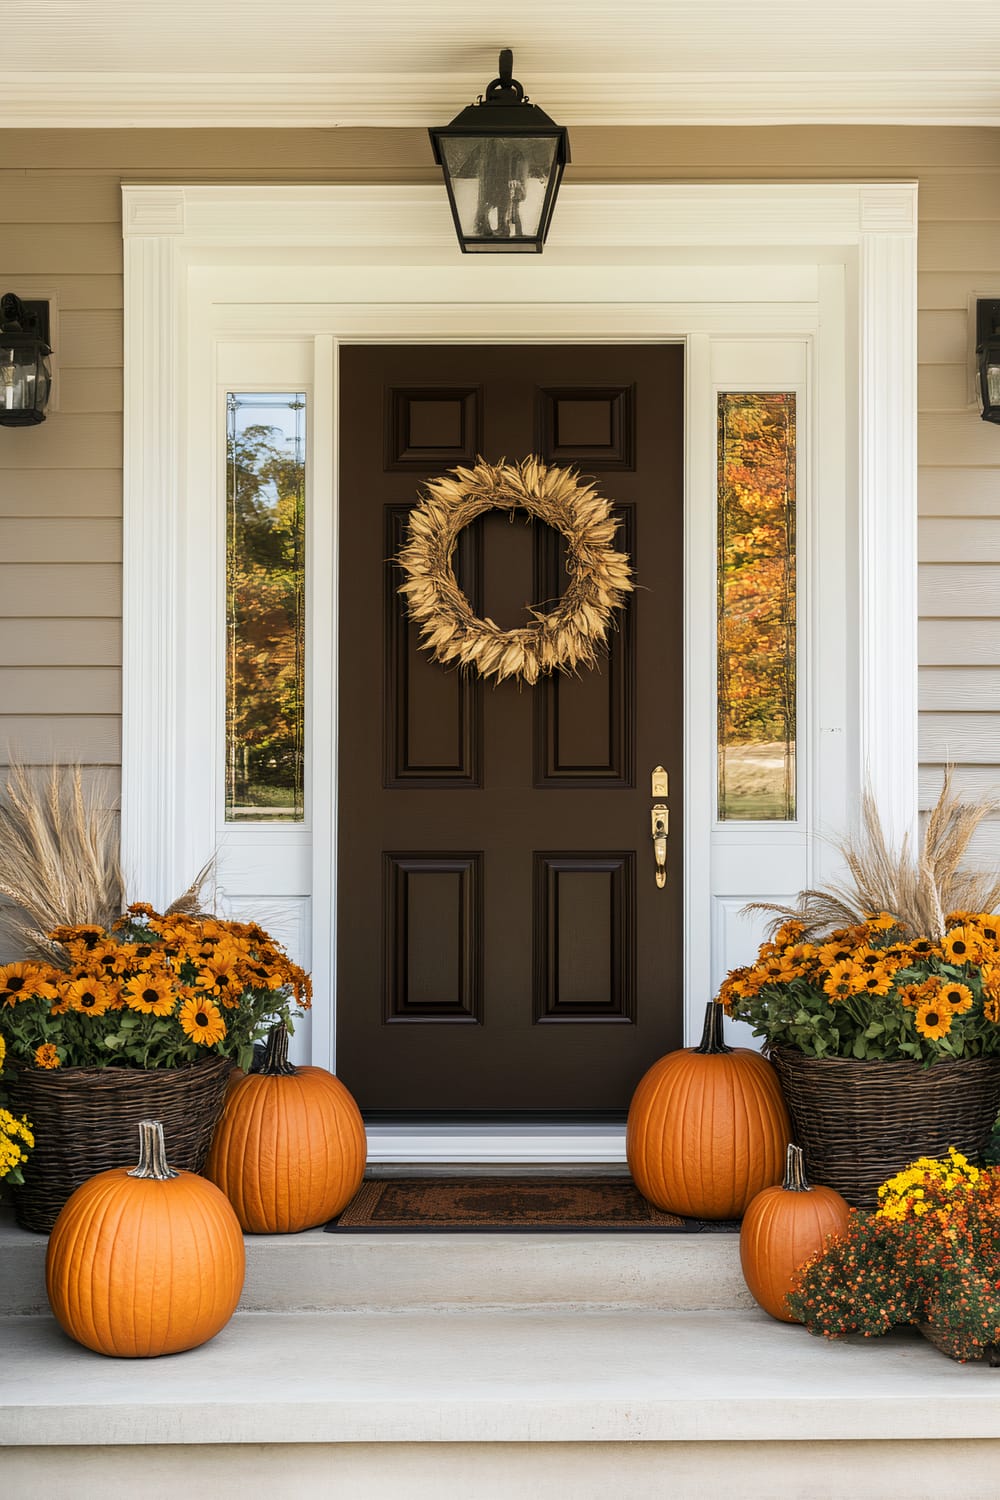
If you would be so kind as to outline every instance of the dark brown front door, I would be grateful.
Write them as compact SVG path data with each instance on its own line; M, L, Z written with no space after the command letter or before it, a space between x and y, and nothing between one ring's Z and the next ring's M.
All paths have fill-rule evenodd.
M338 1072L367 1112L622 1112L644 1068L682 1039L682 351L677 347L364 347L342 351L339 724ZM401 575L393 563L423 480L483 457L513 461L532 454L592 476L622 519L618 545L631 555L637 586L600 669L523 688L510 681L496 687L438 666L418 646L397 591ZM455 571L476 612L507 626L525 623L525 606L559 596L564 582L558 536L547 527L496 512L480 518L460 539ZM650 829L651 771L659 764L670 774L668 883L657 889Z

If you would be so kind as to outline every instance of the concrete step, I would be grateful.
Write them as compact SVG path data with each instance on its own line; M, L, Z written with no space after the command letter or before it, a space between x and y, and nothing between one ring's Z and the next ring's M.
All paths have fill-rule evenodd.
M0 1425L4 1494L22 1500L64 1492L79 1500L190 1495L194 1497L301 1496L312 1483L323 1496L483 1499L531 1495L533 1500L719 1496L731 1488L747 1500L952 1497L991 1493L1000 1428L1000 1371L953 1364L908 1329L871 1344L856 1339L831 1345L757 1311L666 1312L634 1307L611 1310L430 1309L358 1313L238 1314L213 1342L181 1356L151 1361L102 1359L69 1342L50 1317L15 1317L0 1323Z
M443 1307L564 1307L619 1306L681 1311L753 1307L739 1268L738 1237L734 1234L583 1233L329 1234L317 1230L290 1236L246 1236L247 1270L241 1310L254 1313ZM0 1215L0 1316L28 1316L47 1311L43 1267L48 1237L19 1230L9 1213Z

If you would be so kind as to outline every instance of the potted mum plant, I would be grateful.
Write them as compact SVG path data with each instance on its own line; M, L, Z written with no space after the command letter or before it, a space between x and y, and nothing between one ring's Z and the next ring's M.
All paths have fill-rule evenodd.
M797 1271L787 1302L794 1316L815 1334L834 1339L855 1333L874 1338L901 1324L914 1324L941 1350L960 1362L976 1360L1000 1367L1000 1170L979 1170L952 1147L943 1159L920 1158L879 1188L875 1214L853 1214L845 1232Z
M198 898L208 870L163 914L141 901L126 905L114 820L87 798L79 769L52 767L47 785L40 785L15 766L7 784L8 802L0 808L0 893L10 904L3 910L6 941L24 956L0 967L0 1037L6 1045L8 1093L14 1109L23 1109L33 1121L36 1143L30 1170L14 1194L15 1212L22 1227L47 1232L69 1194L95 1172L132 1162L138 1120L154 1117L165 1122L174 1166L197 1172L203 1167L232 1070L251 1066L254 1044L279 1022L288 1025L312 1000L308 977L258 925L220 919L202 910Z
M729 974L717 998L730 1015L751 1025L777 1067L811 1180L836 1188L853 1205L874 1207L879 1184L916 1156L941 1154L953 1144L972 1157L984 1151L1000 1106L1000 878L960 869L971 836L994 803L963 804L953 795L948 774L917 853L890 850L870 796L864 800L862 834L841 847L850 877L844 884L803 892L794 908L768 906L776 920L754 963Z
M4 1096L2 1079L6 1049L3 1037L0 1035L0 1190L4 1185L15 1186L23 1184L24 1179L22 1169L34 1144L34 1135L28 1120L23 1116L19 1118L4 1106Z

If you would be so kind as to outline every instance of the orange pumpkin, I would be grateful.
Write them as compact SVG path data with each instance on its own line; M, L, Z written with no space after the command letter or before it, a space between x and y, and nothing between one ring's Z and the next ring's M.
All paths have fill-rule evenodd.
M291 1065L287 1057L288 1033L281 1023L270 1030L260 1070L243 1076L229 1089L204 1172L228 1197L244 1230L253 1233L292 1233L325 1223L344 1208L360 1187L366 1162L366 1135L359 1109L346 1087L332 1074L320 1067Z
M243 1235L229 1202L215 1187L196 1174L171 1169L167 1163L161 1122L148 1120L140 1122L140 1159L136 1169L116 1168L95 1175L73 1193L60 1212L49 1241L46 1263L47 1293L53 1313L69 1337L96 1352L118 1357L150 1357L196 1348L219 1333L235 1311L244 1283L245 1261Z
M713 1001L708 1006L703 1036L699 1046L672 1052L653 1064L638 1084L629 1109L626 1142L628 1163L639 1190L658 1208L681 1215L709 1219L737 1219L760 1190L779 1181L792 1129L775 1070L767 1060L753 1050L729 1048L722 1039L723 1006Z
M801 1147L788 1145L785 1179L781 1185L764 1189L752 1201L741 1225L740 1254L744 1276L755 1301L776 1319L794 1323L785 1301L796 1271L823 1248L828 1236L844 1232L852 1210L838 1192L825 1186L811 1186L806 1178Z

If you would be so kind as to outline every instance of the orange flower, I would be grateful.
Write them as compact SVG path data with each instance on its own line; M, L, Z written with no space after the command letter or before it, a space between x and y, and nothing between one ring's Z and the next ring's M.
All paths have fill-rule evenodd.
M34 1058L36 1066L43 1069L55 1069L61 1065L57 1050L53 1043L45 1043L37 1047L34 1054Z
M56 994L55 987L46 979L45 971L38 964L15 963L0 967L0 1002L9 1007L34 996L52 1000Z
M915 1021L916 1028L921 1035L929 1039L938 1039L948 1034L952 1025L952 1014L950 1009L940 1002L928 999L917 1010Z
M97 1017L102 1015L110 1008L113 996L103 982L86 977L81 977L69 984L66 994L69 1010Z
M954 1015L964 1014L971 1010L973 1003L972 991L964 984L943 984L939 993L941 1000L948 1005Z
M975 961L979 957L982 947L981 936L973 927L962 925L948 931L942 940L941 947L950 962L960 965Z
M852 962L844 961L833 965L822 987L832 1005L837 999L847 998L859 992L859 981L862 976Z
M177 995L172 982L164 975L142 972L133 977L125 987L124 992L128 1007L141 1014L151 1014L157 1016L171 1015L176 1007Z
M178 1016L181 1027L194 1043L211 1047L226 1036L226 1027L219 1008L209 999L202 997L192 997L184 1002Z

